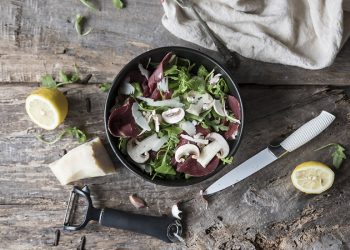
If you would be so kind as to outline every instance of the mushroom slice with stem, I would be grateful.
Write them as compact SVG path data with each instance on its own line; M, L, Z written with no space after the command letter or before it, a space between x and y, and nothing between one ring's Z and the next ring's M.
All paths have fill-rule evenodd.
M188 156L192 155L192 158L196 159L197 158L198 158L200 154L199 149L196 145L192 144L186 144L181 146L176 150L175 154L175 158L176 162L183 162L186 160L182 157L184 156Z
M174 124L179 122L183 119L185 115L185 111L181 108L171 108L173 109L168 109L168 110L163 112L162 115L163 120L167 123L172 124Z
M229 152L229 146L225 138L224 137L217 133L211 133L206 136L206 139L210 140L212 142L203 148L197 160L201 165L205 168L212 159L216 156L219 158L223 158L227 156Z
M148 137L141 141L139 141L135 138L130 139L127 144L127 152L131 159L138 163L142 163L146 162L149 158L149 150L158 151L160 148L167 140L166 138L159 138L158 139L157 134L152 134L152 135Z

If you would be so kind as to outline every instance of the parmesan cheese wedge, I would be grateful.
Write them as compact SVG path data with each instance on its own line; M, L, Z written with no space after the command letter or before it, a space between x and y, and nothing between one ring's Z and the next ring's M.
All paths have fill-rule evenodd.
M94 139L75 148L70 151L60 159L50 164L49 166L54 174L63 186L64 185L81 179L99 176L103 176L115 172L115 168L109 156L99 137Z

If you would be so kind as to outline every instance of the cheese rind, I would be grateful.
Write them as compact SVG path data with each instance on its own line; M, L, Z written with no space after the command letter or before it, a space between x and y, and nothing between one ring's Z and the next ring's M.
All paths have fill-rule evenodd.
M50 164L49 167L60 182L63 185L82 179L99 176L103 176L108 174L115 173L115 168L109 156L99 137L94 139L75 148L70 151L60 159Z

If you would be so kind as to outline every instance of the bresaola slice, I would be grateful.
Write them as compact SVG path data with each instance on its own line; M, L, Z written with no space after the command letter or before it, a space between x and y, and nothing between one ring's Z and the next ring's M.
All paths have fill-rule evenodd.
M170 52L165 55L165 56L159 64L148 80L148 87L150 91L150 93L154 93L152 92L157 88L157 84L164 76L163 74L165 66L167 65L170 60L172 56L172 53Z
M241 115L241 110L239 102L234 96L229 95L227 99L227 103L229 107L234 115L236 119L240 120L241 116L240 113Z
M229 130L224 133L224 137L227 139L235 139L238 132L239 126L239 124L231 123L229 125Z
M151 92L148 86L148 81L144 75L143 76L139 70L133 70L126 76L130 78L130 83L132 83L136 82L140 83L142 88L143 96L148 97L151 95Z
M239 102L234 96L229 95L227 99L227 103L229 107L236 119L240 120L241 116L241 110ZM235 139L239 129L239 124L237 124L232 122L228 125L229 129L224 133L224 137L227 139Z
M111 134L116 137L135 137L141 132L139 128L137 126L133 117L131 108L133 103L134 102L129 99L128 100L124 105L119 107L112 111L112 112L109 117L108 122L108 129Z
M183 162L181 162L176 165L176 168L177 172L182 172L189 175L196 177L206 176L207 175L213 172L218 166L220 161L218 157L216 155L204 169L203 166L196 161L198 160L191 158L193 157L189 157Z

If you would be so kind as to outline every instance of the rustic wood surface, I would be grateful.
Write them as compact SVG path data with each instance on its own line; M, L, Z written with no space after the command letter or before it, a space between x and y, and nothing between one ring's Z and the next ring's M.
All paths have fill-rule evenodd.
M55 236L55 230L61 228L70 186L60 186L47 165L62 156L64 152L78 145L74 140L66 138L53 145L46 145L37 140L35 135L42 133L53 136L66 126L77 126L87 131L90 137L100 136L106 142L103 127L103 111L106 94L99 90L98 83L111 80L124 64L139 53L158 46L173 45L194 46L173 37L161 25L162 10L158 1L128 1L125 9L116 12L109 1L99 1L102 12L90 12L77 1L52 1L36 0L6 1L0 3L0 221L0 249L76 249L82 236L86 235L86 249L350 249L349 205L350 195L350 170L348 161L337 173L334 186L322 195L307 195L297 191L291 184L290 175L296 165L307 160L316 160L331 164L329 151L313 152L315 148L331 142L339 142L349 149L350 113L349 100L342 87L306 86L300 85L349 85L350 43L346 44L332 67L317 71L308 71L292 67L242 60L242 67L235 72L239 83L255 82L275 86L241 85L241 92L245 103L246 119L245 133L233 165L226 168L218 175L203 183L187 188L171 188L153 185L135 176L116 161L117 174L82 181L76 184L89 184L95 205L99 207L110 207L138 213L157 215L168 213L174 203L192 197L196 199L183 204L187 228L185 236L187 244L166 244L153 238L120 230L104 228L92 223L83 231L72 233L61 232L59 246L52 246ZM268 142L282 134L287 134L318 114L323 109L335 114L338 118L327 131L310 143L267 167L233 187L223 191L210 198L208 209L199 197L198 192L238 164L265 147ZM36 127L29 119L24 110L24 102L27 95L38 86L38 80L43 73L56 73L60 68L71 69L75 62L82 72L94 74L92 83L87 85L73 85L66 88L70 109L64 125L54 132L46 132ZM90 16L89 25L95 28L87 37L77 37L73 25L74 15L79 12ZM128 195L136 193L147 201L149 208L136 210L129 202ZM86 109L86 97L91 100L91 112ZM299 86L279 86L292 84Z

